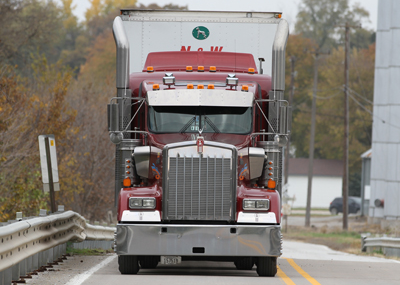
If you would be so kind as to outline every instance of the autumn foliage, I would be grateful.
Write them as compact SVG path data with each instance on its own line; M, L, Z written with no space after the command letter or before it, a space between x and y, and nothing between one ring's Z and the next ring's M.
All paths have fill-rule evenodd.
M107 220L107 211L114 211L114 165L115 147L108 139L106 105L115 94L115 46L111 30L113 18L119 14L118 8L135 6L136 0L90 0L91 6L86 13L86 20L80 23L73 13L72 0L53 1L31 0L8 0L0 2L0 221L14 219L16 211L22 211L24 216L37 215L40 209L49 209L49 196L42 191L42 185L37 135L54 134L56 139L61 192L56 192L56 204L64 205L66 209L74 210L91 220ZM317 105L316 157L323 158L341 159L342 154L343 114L343 51L339 35L330 35L324 45L337 41L330 46L331 54L323 58L320 63ZM371 109L373 87L375 44L366 42L368 31L363 31L353 36L364 40L363 44L353 45L350 68L351 94L356 100L350 99L350 160L353 173L358 171L359 155L370 147L372 117L367 111ZM311 110L313 67L314 60L310 51L318 47L318 42L311 37L312 31L299 31L290 35L287 47L287 91L289 95L290 69L289 57L294 56L296 60L296 68L292 142L297 157L307 157ZM169 3L164 9L187 9ZM306 5L299 19L308 19ZM344 5L345 0L324 0L324 2L339 2ZM310 27L310 23L305 22L298 27ZM164 8L151 3L151 8ZM303 2L318 3L313 0L303 0Z

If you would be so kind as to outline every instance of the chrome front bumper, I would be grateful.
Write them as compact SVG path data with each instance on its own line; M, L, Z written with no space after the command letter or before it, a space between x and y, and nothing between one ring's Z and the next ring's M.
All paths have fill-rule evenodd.
M173 225L151 224L117 224L116 247L116 251L118 255L160 255L195 256L245 256L249 257L264 256L272 256L279 257L281 254L282 244L281 227L276 225L269 226L263 225Z

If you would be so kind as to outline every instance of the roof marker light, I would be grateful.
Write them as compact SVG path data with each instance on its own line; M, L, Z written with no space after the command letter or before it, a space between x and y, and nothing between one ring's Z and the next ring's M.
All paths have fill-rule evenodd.
M204 89L204 85L200 84L197 86L197 89Z
M214 85L212 84L208 84L207 89L214 89Z
M192 72L193 70L192 66L186 66L186 72Z
M249 90L249 89L248 85L243 85L241 90L245 92L248 92Z
M194 89L194 85L192 84L187 84L187 89Z
M147 69L148 74L149 73L154 72L154 70L153 66L148 66Z
M282 14L280 13L278 13L273 16L278 19L282 17Z
M216 66L210 66L210 67L209 71L212 72L216 72Z
M204 72L204 66L198 66L198 70L197 68L198 72Z
M254 74L255 73L255 69L253 68L248 68L248 73L250 74Z
M159 90L160 89L159 84L153 84L153 90Z

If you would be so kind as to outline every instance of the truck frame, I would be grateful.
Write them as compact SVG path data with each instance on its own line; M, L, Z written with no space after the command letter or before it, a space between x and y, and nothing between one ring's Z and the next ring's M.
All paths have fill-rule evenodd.
M116 78L117 96L112 98L108 106L108 127L111 141L116 144L115 198L118 208L118 219L114 249L118 255L119 269L122 274L135 274L141 269L154 268L159 264L174 264L189 260L201 260L233 262L238 270L250 270L256 264L258 276L276 276L277 260L282 251L281 219L282 149L287 142L291 126L291 108L283 98L285 86L285 52L288 35L288 23L281 18L281 13L269 12L229 12L173 11L122 9L121 16L115 17L113 31L117 49ZM271 71L271 77L263 73L263 69Z

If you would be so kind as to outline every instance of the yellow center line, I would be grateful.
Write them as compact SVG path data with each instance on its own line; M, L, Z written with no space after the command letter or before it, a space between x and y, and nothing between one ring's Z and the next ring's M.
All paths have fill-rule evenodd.
M280 268L278 265L277 270L277 275L283 280L286 285L296 285Z
M299 266L295 263L293 259L285 258L292 267L306 279L312 284L315 285L321 285L320 283L313 278Z

